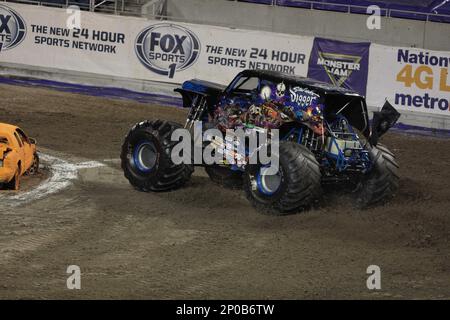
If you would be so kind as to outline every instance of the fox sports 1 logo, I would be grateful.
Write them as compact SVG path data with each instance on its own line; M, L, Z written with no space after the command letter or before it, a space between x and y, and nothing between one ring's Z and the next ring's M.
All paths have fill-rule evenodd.
M11 49L15 47L21 43L25 37L26 33L26 26L25 22L21 16L13 10L6 6L0 4L0 52L6 50Z
M197 60L200 53L200 41L194 33L186 28L178 25L170 24L157 24L147 28L138 34L135 44L135 51L141 63L150 70L155 73L173 78L176 72L185 70L194 64Z

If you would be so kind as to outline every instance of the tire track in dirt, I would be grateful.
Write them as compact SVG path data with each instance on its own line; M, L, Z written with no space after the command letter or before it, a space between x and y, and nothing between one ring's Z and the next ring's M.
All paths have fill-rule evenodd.
M77 179L79 170L82 169L95 168L104 166L104 164L94 161L87 161L74 164L57 157L52 156L48 154L39 153L40 158L43 163L45 168L49 171L49 177L36 187L31 190L8 196L2 195L2 206L13 207L24 205L30 202L45 198L53 194L57 193L71 185L75 179Z
M79 161L75 164L65 160L60 157L50 155L51 152L45 151L49 153L39 153L43 169L41 169L47 172L48 177L39 184L28 190L16 192L11 192L0 194L0 207L2 210L1 220L7 220L10 224L15 221L20 223L18 230L10 231L9 233L0 235L0 240L2 244L0 251L0 264L4 264L11 260L25 255L29 252L36 251L39 247L56 242L58 238L67 237L70 233L70 226L65 226L57 228L54 227L54 220L55 216L59 218L65 216L64 212L70 205L70 212L78 205L76 197L71 200L70 196L63 195L64 199L62 202L57 194L70 187L79 177L80 170L95 169L106 165L95 161ZM25 221L32 217L36 216L35 212L41 213L39 219L50 222L46 225L35 225L32 231L24 230L27 225ZM32 209L28 207L21 211L14 208L34 204ZM54 210L58 210L58 216L50 212L48 203L52 203L50 207ZM81 210L86 212L87 208L83 207ZM19 215L17 218L7 216ZM38 202L44 200L44 204Z

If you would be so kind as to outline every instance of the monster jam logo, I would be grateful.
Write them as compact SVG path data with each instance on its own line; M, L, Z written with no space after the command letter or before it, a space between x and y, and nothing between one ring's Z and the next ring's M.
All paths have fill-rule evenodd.
M175 72L185 70L195 63L198 58L200 51L200 42L196 35L186 28L172 24L159 24L148 27L138 34L135 44L135 51L142 64L150 70L160 75L167 76L173 79Z
M334 85L339 86L339 87L349 78L353 71L359 71L361 67L360 62L363 57L340 54L334 54L330 53L318 52L319 56L318 58L317 65L323 66L328 76Z
M13 10L6 6L0 4L0 52L6 50L13 48L22 42L25 37L26 33L26 25L22 17L17 13Z

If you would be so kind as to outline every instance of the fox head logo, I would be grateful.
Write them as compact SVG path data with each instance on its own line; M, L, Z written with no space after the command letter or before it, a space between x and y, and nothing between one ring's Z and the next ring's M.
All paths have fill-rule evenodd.
M0 5L0 52L11 49L15 47L21 43L24 39L26 34L26 25L24 19L16 12L10 8L4 5Z

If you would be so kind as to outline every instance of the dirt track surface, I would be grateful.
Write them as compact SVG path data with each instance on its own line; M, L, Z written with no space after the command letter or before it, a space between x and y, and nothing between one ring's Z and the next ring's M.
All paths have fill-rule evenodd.
M241 192L225 190L211 183L201 170L197 170L188 186L181 190L169 193L147 194L134 191L123 177L117 161L123 137L134 123L146 119L158 118L184 122L185 112L180 109L78 95L43 89L0 85L0 121L16 123L37 140L44 152L73 161L95 160L104 163L105 167L80 171L78 179L68 188L54 195L14 208L0 206L0 298L89 298L202 299L206 298L279 299L367 298L371 299L414 298L450 298L450 171L448 167L450 140L390 134L383 140L396 154L401 167L401 185L397 197L388 205L363 211L353 209L351 197L329 195L321 208L288 217L273 217L260 215L251 208ZM382 291L369 291L366 287L366 268L373 264L381 267ZM67 265L79 265L82 272L82 290L67 290Z

